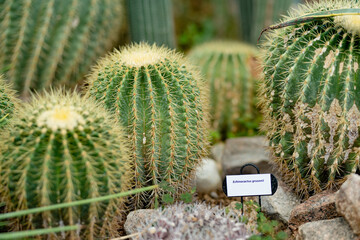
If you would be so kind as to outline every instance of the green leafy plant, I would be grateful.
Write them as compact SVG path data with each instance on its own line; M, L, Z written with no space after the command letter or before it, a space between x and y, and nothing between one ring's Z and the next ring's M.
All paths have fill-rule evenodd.
M124 191L129 188L132 180L130 170L131 162L124 133L110 114L103 109L101 104L94 102L90 99L82 97L75 93L65 93L61 90L34 97L31 103L26 103L14 120L11 128L7 129L7 133L0 136L0 144L4 149L0 154L0 195L6 204L6 212L17 211L51 205L59 203L65 204L70 202L114 194ZM68 226L82 224L86 226L79 231L70 231L64 235L70 239L117 235L115 214L119 219L125 208L123 199L110 199L99 204L93 201L88 205L69 207L65 209L53 210L47 210L42 212L25 216L12 223L14 230Z
M116 51L100 62L89 77L87 94L104 103L106 107L117 115L120 125L126 129L131 146L133 165L134 189L166 181L177 190L172 194L176 199L181 193L189 191L192 177L196 167L200 162L208 144L207 137L207 112L206 91L203 81L191 65L187 63L182 56L166 48L141 44L137 44L124 48L120 52ZM147 195L143 194L137 195L132 201L135 208L154 207L156 199L161 200L162 193L160 189Z
M287 233L279 229L280 225L278 221L268 219L261 211L261 209L258 203L251 200L243 202L245 203L243 204L237 202L234 207L234 208L238 213L242 212L242 208L244 207L244 215L239 216L239 220L247 225L247 226L254 234L248 240L283 240L287 239ZM225 210L230 211L229 206Z
M50 86L67 84L73 86L86 74L95 59L105 53L118 38L123 14L122 1L104 0L58 0L40 1L24 0L16 1L6 0L0 2L0 69L4 69L6 77L14 86L21 96L28 96L30 90L40 90Z
M190 59L201 68L210 89L210 102L211 106L210 110L211 124L213 131L220 134L222 140L232 136L253 135L259 132L258 128L261 116L257 108L256 89L259 77L257 70L260 70L258 61L256 60L257 50L250 45L234 41L213 41L195 47L189 54ZM213 135L214 141L217 135Z
M301 196L305 198L324 190L338 187L345 179L348 174L359 172L360 165L359 136L360 119L359 74L358 66L360 45L358 39L360 33L357 22L360 18L360 2L351 0L334 1L323 0L318 2L299 7L299 11L291 11L282 23L271 27L274 31L270 33L263 45L264 51L264 79L260 93L265 120L263 128L267 133L273 158L279 169L283 174L283 179Z

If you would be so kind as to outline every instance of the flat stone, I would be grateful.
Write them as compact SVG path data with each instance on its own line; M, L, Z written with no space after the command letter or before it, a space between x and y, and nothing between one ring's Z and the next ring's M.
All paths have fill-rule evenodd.
M289 228L294 232L296 232L299 226L305 223L314 221L332 219L341 216L336 210L335 201L336 197L336 193L330 192L323 192L309 198L308 200L301 204L297 206L292 210L289 221Z
M300 204L300 199L292 192L282 187L280 183L275 194L271 196L264 196L261 198L262 202L262 211L268 216L272 219L276 220L281 221L286 224L289 222L291 212L296 206Z
M351 174L348 178L346 182L342 185L336 197L336 204L337 210L347 221L353 230L356 234L360 235L360 176L355 174Z
M296 240L341 240L359 240L352 231L348 223L341 217L328 220L323 220L311 222L304 224L299 227L298 235L296 236Z
M153 219L160 213L156 210L152 209L141 209L130 212L127 216L127 218L124 227L126 234L130 235L131 234L136 233L142 230L144 226L144 222L145 223L149 221L148 219Z
M240 168L244 165L250 163L257 165L262 173L271 172L271 166L269 163L269 154L266 149L268 145L267 139L263 136L256 136L254 137L244 137L228 139L226 142L224 152L222 163L223 170L225 175L236 174L240 174ZM249 167L245 167L243 173L246 174L256 173L255 169Z

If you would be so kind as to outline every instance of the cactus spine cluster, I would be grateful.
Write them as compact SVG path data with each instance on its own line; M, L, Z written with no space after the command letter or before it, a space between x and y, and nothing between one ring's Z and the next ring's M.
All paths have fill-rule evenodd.
M146 44L135 44L120 51L116 51L100 62L89 78L89 85L88 94L103 102L107 108L116 113L121 124L127 129L131 143L132 141L131 151L133 155L134 187L138 188L166 181L177 190L177 194L189 188L189 180L204 153L207 141L206 93L203 82L191 65L187 64L181 55L164 48ZM149 207L154 206L155 200L162 194L157 190L148 195L140 194L134 198L134 207Z
M156 43L158 45L164 45L170 48L176 48L174 25L173 9L172 5L172 1L166 0L127 0L128 13L129 17L130 29L130 36L132 42L147 42L150 44Z
M130 181L129 174L129 167L131 163L125 140L125 136L110 114L106 112L99 104L75 94L65 94L61 91L55 91L36 98L31 103L25 104L8 133L9 137L1 137L0 142L5 148L0 154L0 195L5 203L8 211L14 211L102 196L116 193L126 190ZM116 235L116 220L120 215L124 205L120 198L108 201L44 212L30 216L18 223L16 229L43 228L81 224L83 229L78 232L67 232L56 237L69 239L90 239L112 235Z
M10 87L4 80L0 74L0 129L1 129L6 125L7 125L15 110L15 103L17 102L15 98L13 90L12 91Z
M234 41L217 41L203 44L194 48L189 54L189 56L193 63L199 65L210 89L210 116L212 129L216 130L220 133L223 140L231 134L245 135L252 134L257 127L260 120L259 114L256 108L255 93L255 87L258 77L256 71L259 67L255 57L257 50L249 45Z
M260 33L263 28L268 26L278 21L282 15L286 13L291 5L295 1L291 0L236 0L239 8L239 17L240 24L239 24L241 36L243 40L249 43L256 44Z
M58 84L68 84L72 87L87 71L96 58L106 52L117 38L122 23L122 12L121 1L105 0L51 0L47 1L37 0L23 0L17 1L5 0L0 2L0 69L6 69L6 78L13 83L15 89L19 91L22 96L26 96L32 89L37 90Z
M265 52L264 59L264 78L261 95L263 108L266 120L263 128L267 133L272 151L279 168L284 174L285 180L295 188L297 192L305 197L333 187L342 183L349 173L359 172L360 164L360 140L359 136L360 118L360 92L359 63L360 57L359 32L359 16L331 16L282 28L272 31L264 45ZM332 1L324 0L317 3L300 7L299 12L292 12L288 19L295 19L306 14L348 8L360 8L360 4L353 0Z
M176 203L153 212L149 218L141 220L135 229L128 229L139 233L139 240L164 239L248 239L250 235L244 223L240 221L240 219L234 211L222 209L217 206L211 207L203 203L187 204ZM134 214L136 217L136 211L129 214Z

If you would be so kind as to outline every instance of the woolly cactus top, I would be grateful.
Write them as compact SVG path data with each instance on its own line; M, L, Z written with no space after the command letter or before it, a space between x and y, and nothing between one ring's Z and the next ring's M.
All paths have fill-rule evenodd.
M225 209L221 209L218 207L211 207L203 203L187 204L176 203L176 204L154 211L150 218L142 219L136 227L136 232L140 232L139 239L143 240L148 239L236 239L240 240L244 239L248 239L250 235L246 228L245 224L241 222L236 214L231 211L227 213Z
M34 97L33 101L25 104L12 123L12 127L6 130L6 134L0 136L0 146L4 146L4 150L0 152L0 194L6 205L6 211L14 211L60 203L66 203L78 200L98 197L121 192L127 190L132 180L130 175L131 161L124 132L112 115L105 110L101 104L77 94L59 90ZM116 235L116 222L114 215L119 219L124 208L124 199L114 199L109 201L39 213L23 220L18 228L34 228L55 227L63 225L73 225L79 223L84 225L80 232L66 232L66 239L89 239L96 236Z

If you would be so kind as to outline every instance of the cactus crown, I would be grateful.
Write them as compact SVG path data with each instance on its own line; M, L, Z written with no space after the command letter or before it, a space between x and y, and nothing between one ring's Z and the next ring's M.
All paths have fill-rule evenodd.
M307 14L322 12L327 17L278 29L269 34L263 46L265 50L264 61L264 79L260 95L266 120L263 126L270 140L270 145L280 170L284 173L285 180L293 186L300 195L308 196L326 189L332 188L342 183L349 173L359 171L360 163L359 139L360 115L360 97L358 93L360 88L359 73L360 50L359 37L356 29L359 25L349 27L349 21L357 21L357 16L346 15L346 9L360 8L360 4L353 0L342 0L340 1L321 1L299 7L299 10L290 12L290 16L284 19L283 23L296 19ZM332 10L345 11L337 16L331 15Z
M257 81L259 77L255 70L258 66L255 56L257 55L257 50L250 45L234 41L215 41L203 44L196 47L189 53L189 57L193 60L193 63L199 65L207 80L207 83L210 89L210 102L211 106L210 110L211 122L212 128L221 134L222 140L232 135L250 135L255 133L260 118L256 107L255 92Z
M61 90L47 93L42 96L38 96L30 103L25 104L14 123L12 128L8 130L10 138L2 136L0 142L6 148L0 154L0 194L6 203L7 211L13 211L90 198L98 197L123 191L127 189L130 183L129 172L131 164L123 132L111 115L104 111L101 105L74 93L65 93ZM115 213L120 216L124 206L122 199L120 199L45 212L36 214L16 226L20 228L41 228L80 224L87 225L79 232L71 232L66 234L67 239L89 238L112 235L116 235L116 222L113 218Z
M132 143L132 150L133 154L135 187L141 187L153 184L157 184L164 180L176 187L178 193L189 188L188 181L192 176L194 170L204 152L207 145L206 132L207 124L205 91L202 80L182 56L166 48L141 43L116 51L101 61L95 68L89 79L89 94L104 102L107 108L116 113L122 126L126 128ZM157 189L149 196L141 194L135 198L136 207L154 206L155 198L160 195Z

